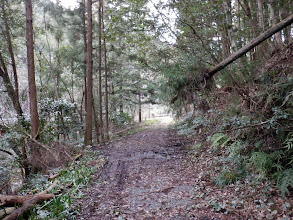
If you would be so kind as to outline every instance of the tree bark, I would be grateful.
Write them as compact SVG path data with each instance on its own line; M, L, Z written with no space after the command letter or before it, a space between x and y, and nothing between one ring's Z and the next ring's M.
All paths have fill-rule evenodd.
M262 31L266 30L265 29L264 20L263 5L263 0L257 0L258 10L257 15L258 13L258 21L259 29Z
M48 52L49 58L48 63L49 61L50 73L52 78L54 82L55 90L56 97L54 98L59 99L59 92L58 85L58 81L57 77L54 73L52 61L52 57L51 48L49 40L47 24L46 19L46 13L44 9L43 19L45 28L45 33L46 41L48 48Z
M102 10L103 0L99 0L99 107L100 127L101 143L104 143L104 137L103 118L102 93Z
M0 52L0 77L2 77L7 93L12 102L14 108L18 115L18 116L22 116L23 114L23 112L18 98L17 97L16 92L14 89L10 79L9 76L6 65L3 59L1 51Z
M21 195L23 196L15 195L0 195L0 205L7 207L14 206L19 204L23 204L29 200L33 199L34 197L38 197L42 200L44 201L50 199L54 197L56 195L50 194L42 194L38 195Z
M86 121L84 144L87 145L91 144L92 140L92 119L93 99L93 79L92 75L93 67L93 60L92 56L93 51L92 40L92 0L88 0L88 9L87 7L88 13L87 36L87 96Z
M261 33L261 29L259 29L258 23L256 19L253 15L251 11L251 7L248 0L244 0L244 4L242 4L240 0L238 0L238 2L244 11L248 19L250 25L253 31L253 36L251 37L255 38ZM250 55L250 59L253 60L254 60L259 57L263 57L266 54L265 49L265 48L261 46L255 48L255 52L251 53Z
M15 99L16 99L18 104L19 104L16 109L18 116L22 117L23 113L22 109L20 105L19 98L19 87L17 70L16 65L15 57L13 49L11 37L10 32L10 30L7 19L7 14L5 8L4 2L2 2L3 20L4 18L5 30L6 40L8 45L8 49L10 54L11 62L12 70L13 68L14 83Z
M100 127L98 119L97 113L94 102L93 105L93 110L94 118L94 122L96 137L97 144L101 143L100 142L99 137L100 139L100 131L99 127Z
M142 121L142 109L141 96L141 91L139 91L139 123L143 122Z
M36 138L39 128L39 121L37 105L37 95L36 90L35 75L34 54L33 30L33 28L32 5L31 0L26 0L26 29L27 49L27 53L28 71L29 91L30 107L31 129L31 133L33 138Z
M292 30L291 26L289 26L285 28L284 31L284 40L285 38L284 42L285 44L289 44L291 42L292 38L291 36ZM287 10L287 8L283 7L280 12L280 15L281 19L284 19L290 15Z
M232 4L231 0L225 0L223 3L223 8L226 15L226 22L225 22L227 27L228 35L230 40L230 44L232 53L238 50L238 46L237 48L234 32L233 27L232 8ZM243 60L239 59L237 61L239 69L243 69L244 66L242 61ZM230 53L229 54L230 56Z
M19 208L14 211L9 215L2 220L12 220L19 219L24 213L28 211L34 206L37 204L41 203L44 201L49 200L55 197L55 195L53 194L41 194L43 195L38 195L34 196L30 199L25 201L23 204L23 206Z
M270 13L270 17L272 24L272 26L275 26L277 23L277 18L275 12L275 10L273 6L273 0L269 0L268 2L268 6ZM281 32L278 32L274 35L277 48L281 49L282 47L283 49L284 44L283 44Z
M119 88L120 92L119 97L120 101L119 99L119 111L121 115L123 112L123 98L122 94L123 84L123 74L121 70L120 77Z
M86 112L87 100L87 66L87 41L86 18L86 7L85 0L83 0L83 32L84 48L84 89L85 103L84 107Z
M105 34L104 19L104 5L102 5L102 31L103 35L104 53L104 59L105 77L105 139L108 140L109 140L109 109L108 92L108 73L107 56L107 51L106 38Z

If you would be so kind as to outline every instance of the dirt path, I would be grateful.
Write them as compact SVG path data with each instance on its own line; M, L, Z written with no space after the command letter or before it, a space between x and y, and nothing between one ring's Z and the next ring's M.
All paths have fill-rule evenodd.
M193 208L196 203L192 197L197 186L196 180L198 174L192 166L186 161L187 155L186 145L191 144L190 140L178 135L173 131L167 128L152 128L133 135L128 136L117 142L111 144L107 146L102 150L108 158L108 163L100 175L99 180L95 182L88 192L89 199L83 202L83 212L79 219L202 219L219 219L214 216L212 217L207 211L195 212Z

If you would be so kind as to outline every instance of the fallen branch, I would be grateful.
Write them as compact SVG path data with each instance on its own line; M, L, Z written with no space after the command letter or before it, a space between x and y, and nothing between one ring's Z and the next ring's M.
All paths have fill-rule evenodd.
M55 180L52 185L43 191L37 194L38 195L45 195L46 194L53 189L53 188L57 186L58 180Z
M19 219L24 213L28 211L34 206L43 202L44 201L49 200L55 197L55 195L53 194L43 194L41 195L37 195L30 199L25 202L22 207L19 208L15 210L9 215L2 220L12 220Z
M58 156L52 151L52 150L53 149L48 146L41 143L35 139L31 137L32 136L27 133L27 132L23 131L23 132L29 139L35 143L48 151L53 155L56 160L58 160Z
M221 70L225 68L225 67L239 58L255 47L260 44L264 41L269 38L276 33L280 31L293 23L293 14L281 21L277 24L265 32L261 34L246 45L237 51L221 62L215 66L206 73L202 75L201 83L204 83L214 75Z
M73 160L73 162L77 161L79 158L83 156L83 154L79 154L75 156Z
M238 130L239 130L252 127L257 127L262 126L268 123L269 123L269 121L265 121L260 123L255 124L251 124L244 126L238 127L231 129L224 130L220 131L216 131L211 134L212 135L218 133L224 133L233 131Z
M3 216L11 214L16 208L12 207L7 207L9 208L4 208L1 210L0 211L0 218L1 220Z
M0 151L10 155L13 156L13 155L14 154L9 151L2 148L0 148Z
M6 214L10 214L9 215L3 219L5 220L13 220L17 219L32 208L34 206L43 202L51 199L55 197L55 195L53 194L46 194L50 191L55 187L56 187L58 182L59 181L55 180L50 187L49 187L43 191L35 195L12 196L0 195L0 205L4 206L8 206L20 204L23 204L23 206L19 208L12 211L11 214L7 213L7 212L2 215L0 213L0 217L1 217Z
M46 200L51 199L53 194L48 194L42 193L44 194L30 195L21 195L23 196L15 195L0 195L0 205L2 206L6 206L6 207L18 205L23 204L28 201L36 197L39 197L39 199Z
M62 173L57 173L48 177L48 180L52 180L60 176L61 174Z
M115 133L115 135L118 135L119 137L119 134L123 133L136 127L136 125L132 126L128 128L122 130Z
M76 161L81 157L83 156L83 154L79 154L75 156L72 160L71 165L70 163L70 167L69 170L71 168L72 164ZM62 173L58 173L54 174L48 177L49 180L52 180L60 176L61 174Z

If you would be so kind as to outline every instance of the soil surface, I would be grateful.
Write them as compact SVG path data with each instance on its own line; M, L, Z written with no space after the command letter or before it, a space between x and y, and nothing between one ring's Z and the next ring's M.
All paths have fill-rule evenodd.
M187 146L195 142L182 136L178 136L177 133L161 124L160 125L126 137L102 148L103 153L108 157L108 163L100 173L95 177L97 181L95 181L88 191L88 199L83 201L82 208L83 212L78 219L203 219L228 219L222 218L216 213L211 213L207 210L196 211L192 208L199 202L192 198L198 186L197 179L199 174L194 166L187 162L188 154Z

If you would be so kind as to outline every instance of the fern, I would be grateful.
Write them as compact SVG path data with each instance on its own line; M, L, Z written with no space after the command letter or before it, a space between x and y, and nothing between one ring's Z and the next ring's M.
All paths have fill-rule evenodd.
M267 176L267 175L270 171L274 164L274 163L272 159L269 154L268 154L264 152L254 152L250 158L249 161L260 175L263 177Z
M231 169L227 169L229 170L225 170L220 173L217 177L215 181L216 184L220 186L229 185L236 182L236 181L240 179L240 175L235 171Z
M232 138L230 138L226 135L222 133L218 133L214 134L214 135L210 137L211 145L212 147L216 147L225 146L228 144L231 139Z
M290 193L290 188L293 189L293 168L289 168L281 172L280 173L277 178L277 185L283 196L291 194Z
M236 156L240 156L243 150L245 149L246 145L246 144L241 141L238 140L236 141L230 145L228 149L229 151L229 157L231 157L231 158Z
M288 150L287 151L293 150L293 133L291 133L293 132L289 133L285 142L285 144L284 148Z

